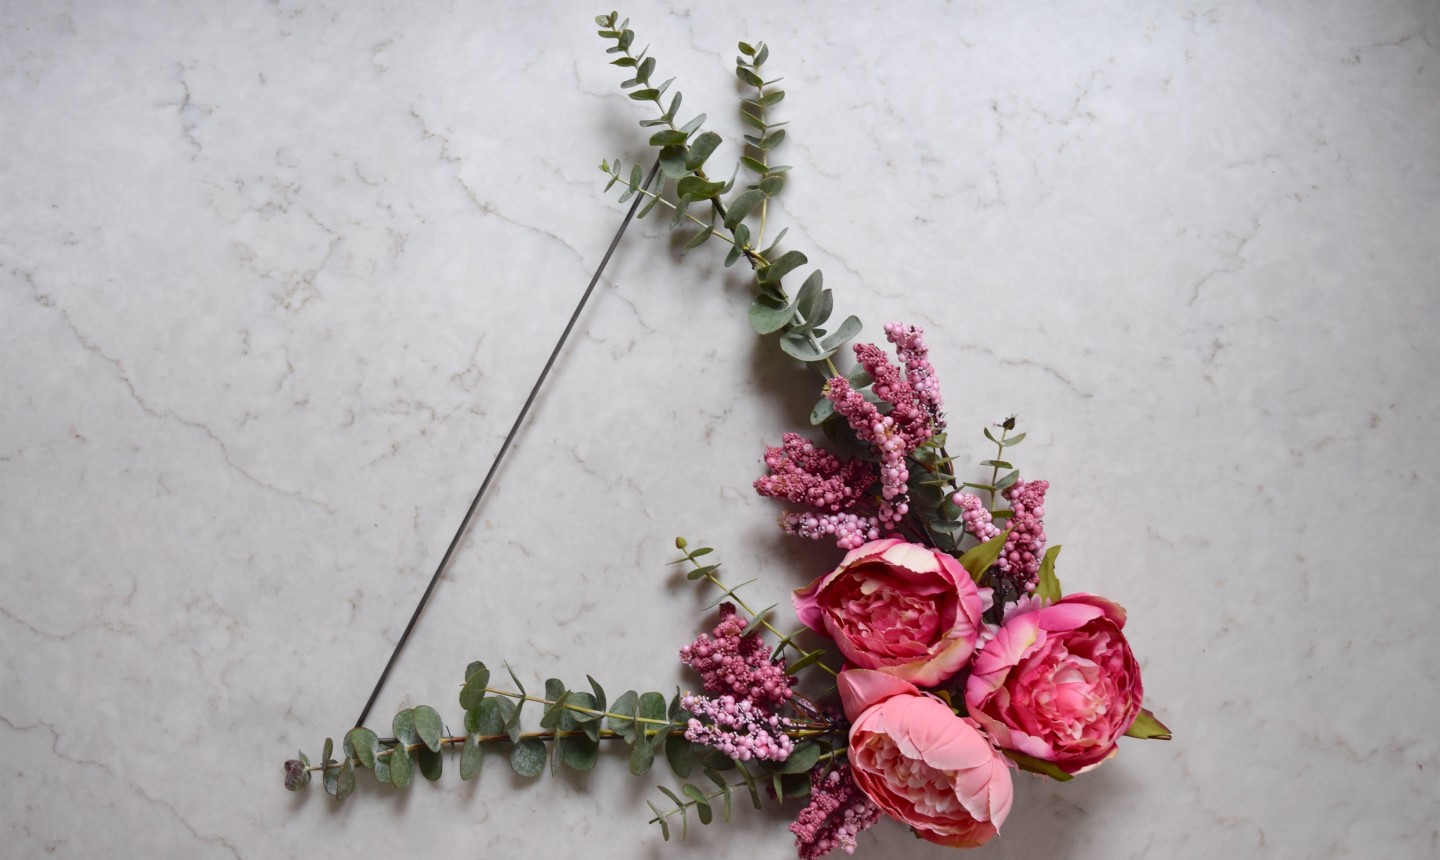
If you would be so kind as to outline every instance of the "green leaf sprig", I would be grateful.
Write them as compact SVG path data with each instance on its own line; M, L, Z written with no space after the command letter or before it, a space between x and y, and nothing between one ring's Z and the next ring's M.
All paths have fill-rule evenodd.
M771 198L781 193L788 166L769 164L769 154L785 140L785 130L767 117L767 109L785 99L784 91L772 88L779 80L765 80L759 71L769 56L768 46L740 43L736 77L756 90L754 96L742 100L742 119L758 133L745 135L747 150L727 182L712 181L703 168L722 140L714 131L703 131L704 113L682 126L674 125L682 98L677 91L666 108L662 99L674 79L652 87L655 64L647 49L633 55L634 31L614 12L596 17L600 36L613 42L606 52L619 55L611 64L634 70L634 76L621 84L633 100L654 102L661 116L640 122L645 127L664 126L650 137L650 145L658 147L661 170L655 183L647 187L637 164L630 167L627 178L622 162L601 161L601 170L611 177L607 189L624 181L623 201L637 193L649 196L639 215L662 203L673 211L672 229L688 221L700 228L687 245L694 248L716 236L731 246L724 264L728 267L744 257L754 270L758 293L749 313L753 328L762 335L780 333L779 345L788 355L815 368L825 379L841 375L831 357L862 329L858 317L850 316L832 331L826 329L834 300L818 269L811 273L795 300L783 290L782 279L809 262L800 250L780 251L783 229L769 247L763 247ZM755 181L740 189L726 202L724 197L734 189L741 164L755 175ZM703 220L689 210L693 204L707 202L711 209ZM665 188L673 181L675 201L665 198Z

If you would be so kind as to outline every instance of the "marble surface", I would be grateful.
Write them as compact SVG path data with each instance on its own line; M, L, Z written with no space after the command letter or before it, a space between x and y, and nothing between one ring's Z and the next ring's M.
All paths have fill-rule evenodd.
M280 762L345 732L623 211L595 168L601 158L647 159L641 107L621 95L586 6L570 3L287 3L6 2L0 17L0 836L10 857L591 856L792 856L783 814L746 811L677 847L645 823L653 783L606 759L594 773L522 783L493 761L478 783L419 784L401 798L367 780L346 805L281 789ZM643 0L623 9L687 98L729 140L740 136L731 53L737 39L768 40L785 83L792 179L773 218L827 275L842 313L920 323L930 334L960 457L985 458L980 427L1015 411L1030 437L1017 454L1025 473L1054 482L1047 521L1067 588L1101 592L1127 605L1150 701L1178 733L1172 744L1128 742L1117 760L1067 786L1022 778L1014 815L982 857L1435 857L1440 845L1435 537L1440 389L1440 6L1433 2L755 3L680 5ZM837 554L778 535L773 504L750 493L763 445L805 420L811 381L745 323L746 286L713 245L690 252L649 219L629 234L375 712L431 702L457 723L456 688L468 660L508 661L525 681L596 674L612 690L686 683L671 654L697 629L706 595L668 577L676 533L709 543L766 604L820 572ZM888 825L863 837L863 856L945 856Z

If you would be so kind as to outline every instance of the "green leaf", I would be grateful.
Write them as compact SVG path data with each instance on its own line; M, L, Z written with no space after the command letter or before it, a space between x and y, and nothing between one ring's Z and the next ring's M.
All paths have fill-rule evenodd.
M821 745L814 741L804 741L795 745L789 756L775 771L784 774L800 774L807 773L818 761L822 753Z
M1014 467L1011 463L1001 460L984 460L979 464L983 466L990 466L1001 469L1013 469Z
M692 769L694 758L694 750L691 742L685 738L683 733L675 732L668 735L665 742L665 753L667 761L673 773L678 777L683 779L688 777Z
M403 744L408 745L419 743L420 739L415 729L413 709L406 709L396 714L392 722L393 735Z
M762 132L766 130L767 126L763 118L753 113L742 109L741 114L743 122L752 127ZM759 138L751 135L744 135L745 140L753 145L758 145Z
M743 766L737 766L736 770L749 791L754 808L758 810L763 808L759 786L753 775Z
M414 751L415 759L422 775L429 781L436 781L441 778L443 770L443 756L440 752L421 747Z
M783 188L786 179L781 175L776 175L772 176L768 176L758 184L758 188L768 196L773 197L779 194Z
M566 736L557 740L556 758L566 766L581 772L592 770L596 765L600 745L598 741L587 736Z
M616 716L607 717L607 726L618 734L628 743L634 743L636 732L636 724L634 719L638 705L638 695L634 690L630 690L618 697L608 710Z
M509 758L510 764L516 774L526 777L534 777L539 775L543 772L547 759L547 749L542 741L534 738L525 738L514 744L511 750Z
M762 162L749 156L742 156L740 162L747 168L761 176L767 176L771 172L769 167Z
M362 766L369 768L374 768L375 754L379 747L378 739L374 732L367 728L358 727L353 729L346 735L347 757L352 754L358 759Z
M606 696L600 684L592 677L587 674L586 678L592 688L595 699L595 709L604 712L606 709ZM590 719L600 719L597 715Z
M1073 775L1065 772L1053 763L1036 758L1011 750L1001 750L1004 754L1017 764L1020 769L1029 772L1045 775L1062 782L1073 780Z
M646 692L639 697L639 704L637 714L639 718L650 720L664 720L667 716L666 701L664 696L657 692ZM647 732L655 729L655 725L648 724L644 727Z
M761 139L758 144L759 148L767 151L772 150L783 142L786 134L785 129L779 129Z
M647 801L647 803L655 814L655 818L650 819L650 823L655 823L659 825L662 831L663 840L668 842L670 837L669 827L664 813L651 801Z
M501 722L501 729L499 733L508 735L512 742L518 741L521 731L520 718L521 708L509 699L503 699L486 700L497 702L497 714Z
M568 690L563 690L557 698L547 705L540 721L540 728L545 729L552 729L556 727L565 713L565 704L569 701L570 694Z
M701 169L710 156L722 141L721 136L713 131L706 131L697 136L690 146L685 165L689 170L693 171Z
M438 752L441 746L441 738L443 734L443 723L439 714L431 707L423 705L413 709L413 720L415 732L419 739L431 752Z
M321 761L319 762L323 765L329 763L332 759L334 747L333 739L327 737L323 743Z
M850 314L840 325L837 329L822 341L822 346L828 349L838 349L862 331L862 325L858 317Z
M757 280L762 284L769 284L778 282L787 274L808 262L806 256L798 250L792 250L787 252L768 266L757 273Z
M1055 561L1061 549L1059 545L1048 547L1042 558L1038 572L1038 579L1034 593L1035 597L1044 599L1053 603L1061 599L1061 587L1055 572Z
M835 414L834 405L832 401L827 398L821 398L812 409L810 416L810 423L815 426L822 424Z
M960 556L959 562L970 574L977 583L983 574L997 561L1003 549L1009 531L1006 531L986 542L971 548Z
M778 331L785 327L793 316L794 306L767 294L762 294L750 305L749 318L752 326L758 334L765 335Z
M659 157L662 172L664 176L674 180L684 176L688 172L685 166L686 148L682 146L666 146L661 149Z
M483 746L478 739L478 735L472 733L467 739L462 748L460 763L460 776L463 781L467 781L475 777L480 771L483 762L484 750Z
M1005 439L1003 443L1005 447L1011 447L1020 444L1025 438L1027 434L1023 432L1011 437Z
M1019 478L1019 474L1018 470L1013 470L1002 477L995 483L996 491L1003 491L1016 483Z
M400 789L406 789L413 781L414 765L413 760L403 744L393 747L393 751L389 757L389 774L391 784Z
M760 88L764 83L762 78L749 69L743 66L737 66L736 71L737 78L744 83L750 86Z
M651 744L643 740L639 740L632 747L629 759L629 769L632 774L638 776L642 775L648 771L654 762L655 751Z
M490 680L490 673L487 667L482 663L472 663L466 674L466 680L459 695L459 704L467 711L476 709L485 697Z
M703 825L708 825L713 819L713 812L709 800L698 787L687 783L682 786L682 792L695 803L695 808L697 816Z
M332 796L338 796L338 780L339 768L333 765L333 760L328 759L322 762L324 766L322 773L322 782L326 793Z
M765 194L757 189L748 189L736 197L729 205L724 220L725 226L733 231L753 209L766 199Z
M688 141L688 136L682 131L668 129L654 133L650 138L648 143L652 146L662 147L671 146L683 146Z
M658 102L661 94L659 90L654 88L646 88L630 93L629 96L632 100L643 101L654 101Z
M679 130L688 136L701 127L707 118L706 114L702 113L693 118L682 126ZM689 159L687 156L687 164ZM677 92L677 99L679 94Z
M818 650L805 653L801 658L792 663L788 663L785 669L786 674L790 675L794 675L805 668L820 661L824 655L824 651Z
M797 332L788 332L780 338L780 347L785 353L798 360L808 363L822 360L834 354L835 350L818 349L804 334Z
M682 178L677 183L676 192L680 197L691 200L703 200L713 198L723 190L724 183L707 181L697 176L690 175Z
M785 91L777 90L766 94L759 99L760 103L765 106L772 106L782 101L785 97Z
M742 631L742 637L752 634L764 624L765 616L779 604L771 604L771 605L755 613L753 617Z
M1173 736L1171 730L1157 719L1150 710L1142 708L1139 714L1124 735L1128 737L1143 739L1171 740Z
M764 64L769 55L769 47L762 42L759 47L755 56L753 64L757 69Z
M355 789L355 777L352 763L350 759L346 758L339 768L336 783L337 790L335 795L338 801L344 801Z
M471 733L490 737L507 734L505 724L508 715L503 709L508 700L497 698L490 698L483 701L478 709L467 713L467 728Z
M795 303L796 310L808 319L810 310L816 306L823 292L823 276L821 271L816 269L806 278L796 296Z
M392 780L389 762L389 757L380 757L377 755L373 768L374 775L377 782L387 785L392 784ZM389 747L382 747L380 749L388 749Z

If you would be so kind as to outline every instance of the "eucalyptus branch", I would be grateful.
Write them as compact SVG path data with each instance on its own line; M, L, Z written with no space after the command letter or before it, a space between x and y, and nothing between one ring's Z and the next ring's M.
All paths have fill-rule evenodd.
M618 55L611 64L633 70L633 77L621 83L633 100L653 102L660 113L657 119L641 120L642 127L664 126L650 137L650 145L660 147L661 178L655 191L643 185L633 171L624 197L640 191L649 197L641 216L662 201L674 209L673 227L688 218L703 228L689 242L691 248L718 234L732 246L725 262L728 267L743 256L753 268L760 295L751 311L751 323L761 335L784 330L779 341L782 351L818 369L828 379L840 374L830 357L861 329L858 318L849 317L828 337L824 326L833 304L829 291L822 289L818 270L813 273L793 302L780 286L783 276L808 262L804 254L794 250L775 256L780 235L770 247L760 250L768 214L768 199L783 188L785 167L770 166L766 153L784 141L785 131L765 117L765 108L784 99L784 91L764 89L777 81L765 81L757 71L770 53L763 43L758 49L741 42L736 75L757 89L757 98L744 100L755 110L741 112L761 134L744 136L747 143L763 155L758 159L745 155L740 161L759 175L759 181L738 194L727 206L721 199L734 186L734 176L727 182L711 182L703 166L722 139L711 130L697 134L706 119L703 113L681 127L676 124L682 94L676 92L666 108L662 99L674 78L652 87L651 80L657 63L647 50L632 54L635 34L614 12L596 17L600 36L615 42L606 52ZM689 204L709 201L713 215L709 224L688 215ZM760 216L758 239L753 244L745 220L753 211ZM665 180L674 179L677 203L663 201ZM607 162L601 166L611 178L611 186L621 177L618 162L613 171ZM728 236L714 223L717 216Z

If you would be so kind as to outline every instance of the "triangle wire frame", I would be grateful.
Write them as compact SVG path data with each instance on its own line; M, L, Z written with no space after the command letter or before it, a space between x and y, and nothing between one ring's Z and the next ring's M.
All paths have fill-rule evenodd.
M645 196L637 194L551 352L492 462L481 484L395 646L354 726L363 726L391 671L414 629L422 613L465 534L504 458L517 435L562 349ZM658 158L639 188L648 188L660 169ZM723 212L716 200L716 208Z

